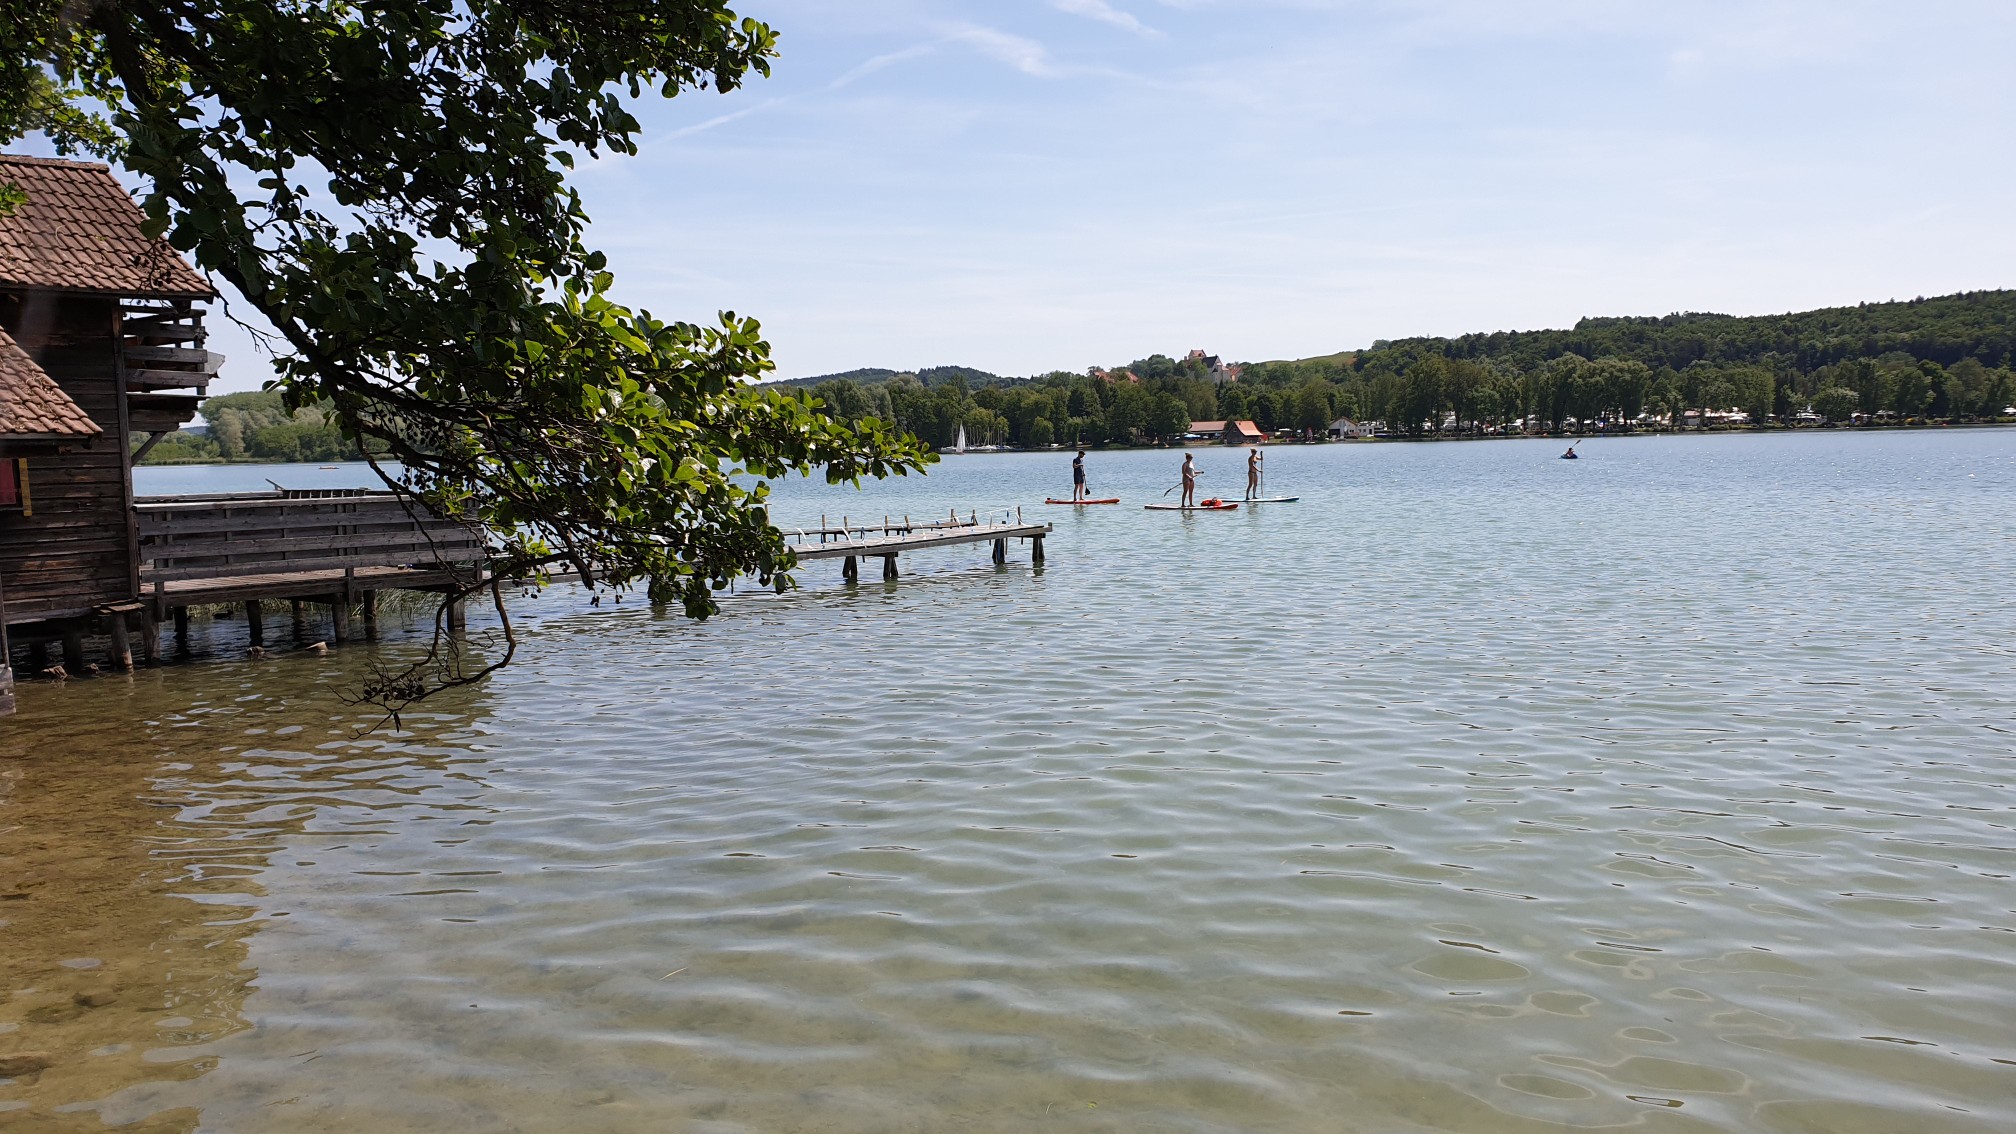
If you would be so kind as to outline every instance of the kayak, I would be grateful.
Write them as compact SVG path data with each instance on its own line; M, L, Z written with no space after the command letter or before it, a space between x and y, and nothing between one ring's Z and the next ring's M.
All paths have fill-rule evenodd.
M1186 506L1174 504L1150 504L1143 507L1148 510L1193 511L1236 510L1239 504L1226 502L1206 503L1190 506Z
M1258 498L1248 498L1242 499L1241 503L1251 504L1266 503L1283 503L1299 501L1299 496L1290 496L1286 497Z
M1107 505L1120 503L1119 498L1109 498L1078 500L1051 499L1045 499L1044 504L1055 505Z

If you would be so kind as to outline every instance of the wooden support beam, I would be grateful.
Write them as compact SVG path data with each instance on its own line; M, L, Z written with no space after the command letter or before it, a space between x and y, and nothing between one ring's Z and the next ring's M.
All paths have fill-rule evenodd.
M307 637L306 626L305 605L303 600L296 598L290 600L290 607L293 637L297 644L301 643Z
M449 605L447 616L447 624L450 634L461 635L466 631L466 604L462 601L458 600Z
M178 647L186 647L189 627L188 610L187 605L173 607L173 619Z
M1007 555L1005 539L998 539L993 542L992 560L996 565L1005 564Z
M142 656L143 663L150 666L158 665L161 659L160 648L160 630L158 621L153 610L149 607L140 611L140 621Z
M893 554L882 555L883 563L883 580L888 581L898 580L899 575L897 567L897 555Z
M350 629L349 606L340 595L333 595L327 600L331 610L332 628L332 641L339 645L348 642Z
M38 676L49 667L49 658L46 643L40 640L34 640L27 645L28 671L31 676Z
M127 621L127 615L123 612L116 611L107 616L108 626L111 642L111 652L110 656L111 668L120 672L129 672L134 668Z
M1031 538L1031 564L1040 565L1045 562L1044 545L1044 536L1036 535Z
M246 618L249 636L249 644L254 647L263 647L265 643L262 603L257 600L250 600L245 603Z
M73 624L65 629L62 634L63 665L66 670L71 676L82 676L86 671L86 663L82 628Z
M378 636L377 591L363 591L361 595L361 606L365 637L367 641L376 641Z
M857 583L859 579L859 570L857 557L849 556L843 560L843 581L849 583Z

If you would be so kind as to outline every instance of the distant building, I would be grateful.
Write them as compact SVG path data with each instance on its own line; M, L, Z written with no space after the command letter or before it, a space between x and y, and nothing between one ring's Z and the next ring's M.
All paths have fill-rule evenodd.
M1232 421L1192 421L1187 435L1201 439L1208 439L1229 445L1266 443L1268 436L1251 420Z
M1238 380L1243 368L1236 365L1227 364L1218 356L1208 354L1201 350L1191 350L1186 357L1186 361L1197 361L1203 363L1207 370L1209 378L1215 383L1222 384Z
M1329 436L1335 439L1365 439L1375 436L1374 424L1370 423L1359 423L1347 417L1340 417L1331 423L1328 429Z

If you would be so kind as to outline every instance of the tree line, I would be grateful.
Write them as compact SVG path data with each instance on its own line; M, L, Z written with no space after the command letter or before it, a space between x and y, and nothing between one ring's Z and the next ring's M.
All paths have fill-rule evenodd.
M200 410L208 425L205 431L182 430L169 435L148 452L142 463L153 464L219 461L318 462L355 460L361 455L356 441L346 438L329 409L313 405L289 411L278 391L260 391L221 395L205 399Z
M909 372L863 371L792 383L844 419L890 422L940 449L951 446L963 426L970 444L1025 446L1159 443L1181 435L1193 420L1253 420L1264 432L1321 435L1337 417L1382 424L1390 433L1413 436L1641 429L1760 427L1813 423L1917 424L2000 420L2016 398L2016 291L1993 291L1764 317L1686 313L1654 318L1583 319L1570 329L1381 341L1364 350L1309 359L1248 364L1235 382L1214 382L1203 360L1156 355L1121 366L1013 379L955 366Z

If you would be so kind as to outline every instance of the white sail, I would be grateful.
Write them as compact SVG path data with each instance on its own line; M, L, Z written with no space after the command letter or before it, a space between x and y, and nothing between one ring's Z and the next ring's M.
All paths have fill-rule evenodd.
M959 425L954 451L960 453L966 452L968 448L967 437L963 424Z

